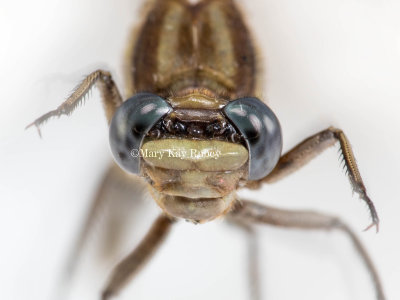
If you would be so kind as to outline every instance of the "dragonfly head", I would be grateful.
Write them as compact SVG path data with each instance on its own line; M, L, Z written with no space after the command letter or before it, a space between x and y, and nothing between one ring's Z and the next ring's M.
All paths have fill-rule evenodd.
M110 143L112 152L117 163L128 172L144 176L159 195L155 197L159 205L171 215L193 220L209 220L228 211L232 202L234 191L248 180L259 180L272 171L280 156L282 147L281 130L278 120L270 108L256 98L242 98L232 101L216 99L200 93L191 93L184 96L165 99L153 94L140 93L124 102L115 114L110 126Z

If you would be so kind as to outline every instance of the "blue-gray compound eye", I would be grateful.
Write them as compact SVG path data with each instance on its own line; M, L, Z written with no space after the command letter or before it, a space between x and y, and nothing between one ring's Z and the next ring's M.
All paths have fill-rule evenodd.
M148 93L139 93L127 100L119 107L114 115L110 125L109 134L110 147L115 160L121 168L130 173L139 174L140 170L140 160L139 153L144 137L149 131L161 118L172 110L171 106L163 99L156 95Z
M244 137L249 151L249 173L248 180L258 180L270 173L277 163L280 157L282 149L282 138L280 125L278 119L269 107L256 98L241 98L227 104L223 110L227 117Z

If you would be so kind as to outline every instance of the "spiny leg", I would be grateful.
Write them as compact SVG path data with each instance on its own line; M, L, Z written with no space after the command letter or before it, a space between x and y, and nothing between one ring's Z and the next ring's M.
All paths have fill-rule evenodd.
M77 86L73 92L58 108L47 113L37 119L26 127L27 128L34 125L37 128L40 136L40 126L49 119L53 117L59 117L62 115L70 115L77 106L84 100L88 93L95 84L97 84L100 90L102 96L103 104L108 122L109 124L116 109L122 104L122 99L117 87L113 80L111 75L108 71L100 70L96 70L89 75Z
M326 149L338 142L340 143L340 149L346 170L348 176L353 189L368 206L372 218L372 222L366 229L376 226L377 233L379 229L379 219L373 203L367 194L364 184L357 166L356 161L349 142L343 131L334 127L330 127L306 139L300 143L281 157L273 171L265 177L257 181L249 182L247 188L257 188L263 183L273 183L289 175L302 167Z
M385 300L382 286L377 272L367 252L361 242L350 228L338 218L320 213L309 211L293 211L274 208L262 205L249 201L241 201L230 214L231 217L249 222L269 224L271 225L283 227L305 229L323 229L327 230L336 229L346 233L353 243L358 253L362 259L372 279L375 288L377 300Z
M230 218L228 214L228 221L233 224L237 226L245 232L246 236L248 260L248 282L250 293L250 299L255 300L261 300L262 298L260 283L260 271L258 266L259 264L259 244L258 237L253 225L246 221L242 219L234 218Z
M160 215L153 224L147 234L133 252L124 259L115 267L105 288L102 294L102 300L106 300L108 299L120 291L127 282L136 274L139 269L154 253L165 239L174 221L164 215Z

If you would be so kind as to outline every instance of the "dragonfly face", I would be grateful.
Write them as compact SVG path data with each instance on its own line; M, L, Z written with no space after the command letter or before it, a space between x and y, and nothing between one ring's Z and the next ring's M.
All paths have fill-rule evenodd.
M159 205L170 215L198 222L210 220L228 211L233 203L235 189L248 179L257 180L268 174L276 164L280 156L282 144L279 122L271 110L257 98L244 98L233 101L207 97L205 93L195 91L181 97L165 99L150 93L140 93L128 100L117 110L110 127L110 145L117 163L128 172L144 176L152 186L153 195Z

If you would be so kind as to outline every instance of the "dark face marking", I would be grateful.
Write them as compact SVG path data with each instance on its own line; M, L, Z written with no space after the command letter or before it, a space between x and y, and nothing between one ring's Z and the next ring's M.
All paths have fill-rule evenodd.
M177 138L210 139L210 138L214 139L234 142L239 143L244 141L233 126L228 122L222 114L211 110L203 110L191 109L193 110L186 109L184 114L177 114L178 109L157 122L152 129L148 132L147 136L154 138ZM203 118L202 114L206 115L209 118ZM210 117L213 113L215 117Z

